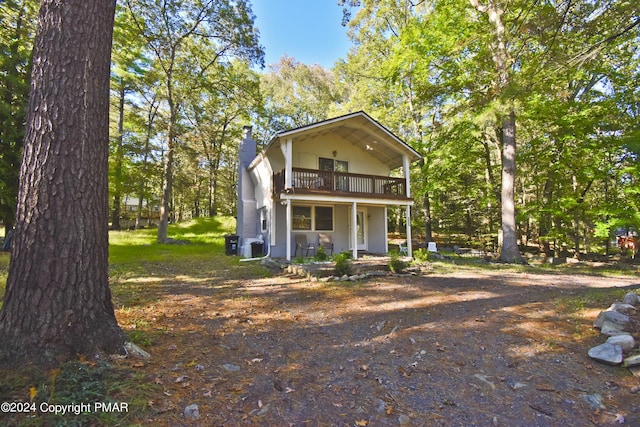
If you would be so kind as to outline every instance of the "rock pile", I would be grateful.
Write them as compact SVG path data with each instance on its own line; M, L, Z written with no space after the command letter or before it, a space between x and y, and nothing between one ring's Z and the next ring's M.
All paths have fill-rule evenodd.
M636 342L633 336L627 331L632 321L630 314L637 311L636 307L640 302L640 296L633 292L629 292L625 296L622 302L618 302L611 305L607 310L603 311L599 314L594 322L594 327L599 329L602 335L607 336L606 342L602 344L592 348L588 352L588 356L600 362L613 365L620 365L629 368L634 375L640 375L640 353L636 352Z

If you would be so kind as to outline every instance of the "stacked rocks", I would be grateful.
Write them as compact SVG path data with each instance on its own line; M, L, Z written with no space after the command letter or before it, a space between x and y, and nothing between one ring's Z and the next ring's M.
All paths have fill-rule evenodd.
M622 302L613 304L606 310L600 313L594 322L594 327L599 329L602 334L608 337L605 343L592 348L588 352L589 357L595 360L612 365L622 365L628 367L633 371L640 370L640 354L631 355L630 353L636 348L636 343L634 337L624 329L631 320L629 314L636 311L636 306L640 302L640 298L634 291L626 294Z

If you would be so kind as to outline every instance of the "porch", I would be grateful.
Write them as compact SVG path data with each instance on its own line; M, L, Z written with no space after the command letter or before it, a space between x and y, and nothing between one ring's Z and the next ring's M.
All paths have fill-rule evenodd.
M308 194L320 194L338 196L349 196L403 200L409 200L406 189L406 178L401 178L331 171L300 168L293 167L291 175L291 187L287 188L285 184L285 169L273 174L273 182L274 196L278 197L281 193Z

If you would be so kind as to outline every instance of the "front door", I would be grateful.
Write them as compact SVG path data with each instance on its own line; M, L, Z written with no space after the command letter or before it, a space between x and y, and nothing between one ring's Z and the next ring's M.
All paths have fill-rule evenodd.
M367 227L367 214L366 209L362 208L358 208L356 215L356 228L357 250L368 250ZM353 248L352 233L349 233L350 239L350 248ZM349 218L351 219L352 215L351 214L351 207L349 210ZM351 229L351 223L350 225L350 231Z

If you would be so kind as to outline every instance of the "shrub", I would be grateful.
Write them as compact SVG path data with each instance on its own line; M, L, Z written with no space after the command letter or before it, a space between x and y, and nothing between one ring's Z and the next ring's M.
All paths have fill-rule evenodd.
M348 252L343 252L334 256L335 266L335 272L337 276L350 275L351 273L351 264L350 260L351 256Z
M314 258L317 261L321 261L319 262L325 261L329 258L328 257L323 246L318 247L318 248Z
M390 257L389 266L390 270L394 273L400 273L404 271L407 267L407 263L399 258L399 254L394 252L390 253Z
M413 256L416 261L421 263L426 262L429 260L429 253L426 249L422 248L419 248L413 252Z

